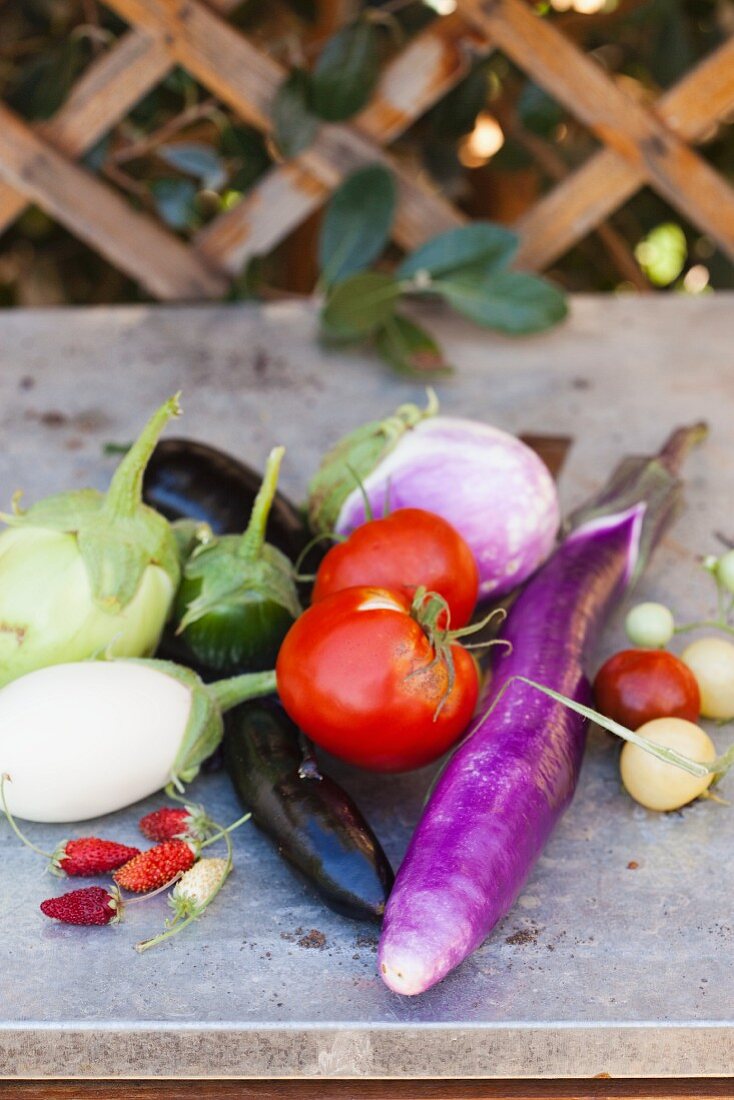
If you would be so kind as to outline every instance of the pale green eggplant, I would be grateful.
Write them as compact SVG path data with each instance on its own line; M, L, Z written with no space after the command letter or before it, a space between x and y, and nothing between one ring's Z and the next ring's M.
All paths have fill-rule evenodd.
M84 659L106 651L117 656L141 657L153 654L168 616L180 578L179 553L169 522L141 501L143 470L167 421L181 412L176 395L158 409L121 462L106 494L90 489L71 491L44 499L23 512L15 499L13 514L0 516L9 527L0 534L0 686L41 667Z

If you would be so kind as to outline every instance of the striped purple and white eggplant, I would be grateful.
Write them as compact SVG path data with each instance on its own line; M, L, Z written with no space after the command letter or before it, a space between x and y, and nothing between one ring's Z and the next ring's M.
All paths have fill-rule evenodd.
M476 421L436 415L438 405L432 392L426 410L407 403L386 419L365 424L340 440L326 456L309 489L309 522L315 533L347 535L367 520L366 499L374 516L408 506L438 513L461 533L475 555L480 577L479 600L502 596L524 581L545 560L554 546L559 524L559 506L554 480L540 457L521 440L501 430Z
M525 587L511 609L501 635L512 647L500 654L479 717L448 763L433 790L400 869L386 909L378 956L380 973L391 990L408 995L423 992L439 981L479 946L514 903L548 837L572 799L585 746L586 719L525 681L530 679L580 703L587 703L590 688L583 668L606 617L643 570L651 552L676 513L682 491L677 471L692 445L706 434L702 424L677 430L655 458L624 460L603 491L570 519L568 533L556 551Z

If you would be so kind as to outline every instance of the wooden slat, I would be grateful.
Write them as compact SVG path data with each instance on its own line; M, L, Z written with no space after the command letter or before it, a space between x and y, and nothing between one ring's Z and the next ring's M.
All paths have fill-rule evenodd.
M162 299L186 300L221 296L226 290L226 280L207 266L203 259L147 216L134 211L127 202L89 173L68 161L31 130L28 125L0 104L0 178L26 195L114 264L140 282L153 294Z
M486 39L456 15L435 21L413 39L398 56L385 67L370 105L354 119L353 128L380 147L395 139L467 74L473 57L487 55L492 48ZM232 273L239 271L251 256L269 251L321 205L330 190L309 168L308 158L301 158L275 167L253 186L236 207L215 219L196 239L197 246L217 264ZM437 231L436 224L449 229L467 220L435 192L427 199L428 183L417 182L393 162L386 161L396 174L400 197L394 232L397 242L409 250ZM362 162L358 149L350 166L356 167ZM368 161L377 159L374 150L364 150ZM321 149L322 156L328 159L327 149Z
M134 106L136 102L163 78L171 66L168 51L162 43L138 32L129 32L109 51L92 63L73 88L67 100L54 118L43 125L42 132L47 141L73 158L80 156L90 148ZM28 203L28 198L22 191L0 181L0 233L21 215Z
M66 101L52 119L37 128L48 142L72 158L81 156L96 144L114 125L127 115L137 102L163 79L173 67L173 61L164 42L143 32L132 30L123 35L115 45L92 62L72 88ZM25 195L0 180L0 234L22 213L29 202ZM235 7L237 0L209 0L210 5L223 13Z
M269 128L269 110L272 99L285 73L277 63L252 45L244 36L235 31L214 13L195 0L105 0L106 4L133 25L163 39L173 59L210 90L223 102L235 110L245 121L262 130Z
M419 34L384 69L371 103L354 119L353 127L378 146L389 144L467 75L473 58L490 54L490 42L457 14L433 22ZM309 170L308 159L300 158L272 169L254 186L237 206L216 219L197 236L196 244L213 262L234 274L240 270L251 256L269 251L321 205L330 192ZM396 174L400 198L394 230L395 239L406 249L412 249L442 228L452 228L468 220L435 192L427 198L428 182L417 181L388 161ZM358 153L351 166L362 164ZM371 150L367 159L377 159Z
M248 199L248 207L237 215L238 208L219 219L197 238L196 245L209 260L234 273L250 254L270 247L321 202L348 172L361 165L388 157L377 143L349 126L323 126L314 144L291 164L283 179L266 178ZM176 60L249 123L265 131L270 129L270 103L286 71L196 0L106 0L122 17L153 34L164 37ZM396 239L408 249L433 234L463 223L465 219L423 177L411 175L389 160L397 179L399 200L394 230ZM274 218L268 205L275 194L281 205ZM288 216L293 217L284 233L282 223Z
M634 194L646 182L644 173L609 149L604 149L594 155L580 168L533 206L515 226L522 238L516 261L517 266L537 270L546 268L599 225ZM684 139L695 142L705 134L713 123L734 109L734 37L718 48L658 101L656 109L662 119Z
M515 62L532 74L533 78L587 126L608 146L645 176L660 194L716 241L724 251L734 258L734 190L699 156L694 152L655 114L636 102L614 83L594 60L583 53L548 21L538 16L521 0L459 0L460 11L477 24Z
M492 51L491 39L456 13L436 20L410 40L398 55L385 66L370 103L353 121L353 125L366 136L383 145L391 143L466 76L474 60L487 57Z
M423 178L402 170L382 149L467 74L472 54L488 54L494 41L609 145L530 210L518 225L522 239L518 266L541 269L594 228L646 180L734 255L734 191L683 142L700 138L712 122L734 106L734 51L729 42L663 97L654 113L629 99L596 64L519 0L461 0L460 12L429 25L384 70L371 104L348 126L323 126L314 145L302 156L269 172L234 209L219 217L195 238L196 253L151 220L130 210L113 192L83 172L86 193L91 181L104 196L102 224L97 228L81 217L68 187L58 185L45 195L37 166L45 164L35 145L36 170L24 177L19 164L32 153L26 130L20 152L17 127L1 135L6 144L15 145L15 160L0 173L0 230L18 216L31 196L160 297L222 293L222 272L236 273L251 254L268 251L323 202L348 171L379 159L394 170L400 194L394 236L406 249L467 220ZM214 13L197 0L105 0L135 27L86 71L55 118L42 126L46 159L51 145L77 157L91 146L178 62L249 122L267 131L271 99L285 74L284 69L217 16L232 9L237 0L207 0ZM150 265L146 250L130 246L130 234L113 225L112 214L125 225L144 224L149 243L154 228L155 262Z

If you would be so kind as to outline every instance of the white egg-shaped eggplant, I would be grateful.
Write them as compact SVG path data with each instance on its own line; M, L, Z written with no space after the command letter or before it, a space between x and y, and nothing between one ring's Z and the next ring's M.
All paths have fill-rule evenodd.
M214 750L222 735L222 711L247 698L274 691L274 673L265 673L239 677L205 686L194 673L163 661L116 660L59 664L24 675L0 690L0 772L10 777L4 788L9 810L16 817L39 822L79 821L107 814L148 796L172 782L193 780L202 761Z

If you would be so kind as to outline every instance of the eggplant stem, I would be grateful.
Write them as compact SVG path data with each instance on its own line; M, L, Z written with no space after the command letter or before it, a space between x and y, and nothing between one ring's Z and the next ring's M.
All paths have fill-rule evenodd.
M169 420L182 414L179 401L180 393L176 393L153 413L140 434L119 464L113 476L104 501L104 510L107 515L114 518L126 518L134 516L142 500L142 485L145 469L161 434Z
M347 463L346 468L355 480L357 487L362 499L366 522L370 522L374 521L374 513L371 502L368 495L362 479L357 471L351 465Z
M265 672L247 673L205 685L207 691L212 697L223 713L246 701L275 693L277 688L275 670Z
M677 475L691 450L707 437L709 430L708 424L704 421L700 421L691 425L679 428L674 431L663 446L658 456L659 461L672 475Z
M282 446L276 446L269 454L262 483L256 496L246 530L241 537L237 551L237 558L246 563L253 563L259 556L265 541L267 522L277 489L281 463L286 449Z

